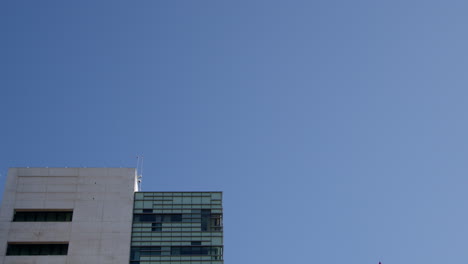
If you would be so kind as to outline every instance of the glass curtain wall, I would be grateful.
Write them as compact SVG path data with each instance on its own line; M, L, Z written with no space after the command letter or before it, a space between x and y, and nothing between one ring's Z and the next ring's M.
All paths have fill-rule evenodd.
M133 220L130 264L172 264L176 263L195 264L223 264L223 256L222 192L217 192L135 192L134 216Z

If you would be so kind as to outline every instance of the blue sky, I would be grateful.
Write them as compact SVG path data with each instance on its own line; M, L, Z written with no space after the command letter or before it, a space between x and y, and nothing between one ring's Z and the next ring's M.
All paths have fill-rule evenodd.
M149 191L224 190L225 264L344 263L354 264L461 263L468 261L468 191L467 91L468 77L467 1L377 1L373 0L283 1L242 0L234 1L8 1L0 1L0 175L2 189L8 167L26 166L73 167L136 167L136 154L145 155L143 189Z

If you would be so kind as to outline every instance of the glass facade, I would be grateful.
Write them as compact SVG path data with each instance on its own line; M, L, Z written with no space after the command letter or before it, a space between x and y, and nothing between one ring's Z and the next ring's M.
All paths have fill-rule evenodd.
M223 249L222 192L135 192L130 260L130 264L172 264L176 263L185 264L223 264Z

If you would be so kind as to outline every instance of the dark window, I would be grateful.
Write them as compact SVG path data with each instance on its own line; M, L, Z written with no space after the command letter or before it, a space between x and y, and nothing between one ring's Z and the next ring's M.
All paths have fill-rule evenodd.
M156 222L156 218L155 215L151 214L142 214L140 215L135 215L136 222Z
M161 247L157 246L146 246L144 247L131 247L131 251L130 260L133 261L139 261L141 256L157 256L161 255Z
M182 215L180 214L175 214L171 215L171 222L182 222Z
M162 224L160 223L152 223L152 231L154 232L158 231L162 231Z
M35 221L35 213L31 212L24 213L25 215L24 219L25 219L24 221L32 222ZM22 212L18 213L21 214L22 214Z
M7 255L13 256L16 255L67 255L68 249L68 244L8 244L7 249Z
M203 246L179 246L181 247L174 246L176 247L171 247L171 255L175 256L176 255L211 255L215 254L219 251L217 247Z
M16 222L68 222L72 221L73 211L15 211L13 221Z
M192 241L191 244L192 246L197 245L201 245L201 241Z
M182 222L182 214L135 214L134 217L134 222L157 222L155 223L162 222Z
M211 216L211 210L209 209L202 209L201 212L201 231L210 231L209 225Z
M143 209L143 213L153 213L153 209Z
M161 255L161 251L160 248L158 250L154 250L144 249L140 251L141 256L157 256Z
M46 220L47 222L58 221L57 217L57 213L53 212L49 212L46 216Z
M167 214L165 215L161 215L162 217L162 222L171 222L172 216L173 215Z
M39 222L45 222L46 220L46 213L44 212L38 212L36 216L35 220Z

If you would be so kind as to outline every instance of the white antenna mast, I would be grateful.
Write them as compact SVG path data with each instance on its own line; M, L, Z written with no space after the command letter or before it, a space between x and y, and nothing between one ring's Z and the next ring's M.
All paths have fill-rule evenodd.
M137 165L136 167L137 175L138 191L142 191L142 186L143 168L143 162L144 156L138 156L137 154Z

